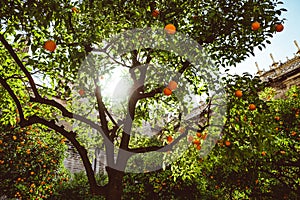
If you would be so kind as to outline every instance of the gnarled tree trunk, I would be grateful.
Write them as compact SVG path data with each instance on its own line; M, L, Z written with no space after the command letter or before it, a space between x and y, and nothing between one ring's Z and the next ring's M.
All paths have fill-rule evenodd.
M121 200L123 189L122 181L125 174L123 171L119 171L110 167L106 167L106 170L108 174L109 181L107 185L106 195L106 199L109 200Z

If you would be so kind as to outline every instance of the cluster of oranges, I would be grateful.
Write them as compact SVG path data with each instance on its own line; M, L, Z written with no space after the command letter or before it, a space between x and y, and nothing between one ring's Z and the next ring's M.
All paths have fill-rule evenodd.
M240 90L236 90L235 93L234 93L237 98L241 98L243 96L243 92ZM256 105L252 103L250 103L248 108L250 108L248 109L252 111L256 110ZM224 142L225 146L230 147L231 146L231 142L227 140L227 141ZM223 146L223 145L224 144L220 145Z
M173 142L174 138L170 135L168 136L167 137L167 143L169 144ZM185 128L181 127L178 129L178 130L180 134L183 134L185 132Z
M235 96L239 98L240 98L244 95L243 94L241 90L236 90L235 92ZM253 111L254 110L256 109L256 105L254 104L249 104L249 110Z
M192 143L195 147L197 150L201 150L201 140L206 140L208 134L207 133L203 133L197 132L195 136L196 137L190 136L192 135L188 136L188 141Z
M251 25L251 29L255 31L259 30L261 26L261 24L257 21L253 22ZM284 27L283 24L279 23L277 23L276 25L275 23L275 27L274 25L276 31L279 32L283 31Z
M194 142L192 143L197 146L196 147L199 151L201 148L201 144L200 140L198 140L201 139L205 140L207 136L207 134L202 134L198 132L197 131L196 136L199 138L194 140L194 138L193 136L189 136L188 139L189 142ZM177 87L177 83L174 81L170 81L168 85L164 90L164 94L168 96L172 94L172 90L175 90ZM240 98L243 96L243 92L240 90L236 90L235 92L235 96L239 98ZM250 111L252 111L256 110L256 105L252 103L248 107ZM170 143L173 141L173 137L171 136L167 136L167 140L169 144ZM229 141L225 141L225 146L229 147L231 146L231 142Z
M172 24L167 24L164 29L166 33L170 34L171 35L175 34L176 30L176 27ZM156 18L160 15L160 11L158 9L154 9L151 14L152 16L152 17Z
M201 150L201 140L205 140L206 139L208 135L207 132L202 132L204 133L197 132L195 136L196 137L194 137L190 135L188 137L188 141L194 145L197 150ZM166 137L167 141L168 144L172 143L174 140L174 138L170 135ZM184 129L178 131L181 133L185 132L184 131Z
M200 140L206 140L208 134L206 133L203 134L199 132L197 132L196 135L199 139L194 140L193 143L195 146L196 144L196 149L199 150L201 150L201 144Z

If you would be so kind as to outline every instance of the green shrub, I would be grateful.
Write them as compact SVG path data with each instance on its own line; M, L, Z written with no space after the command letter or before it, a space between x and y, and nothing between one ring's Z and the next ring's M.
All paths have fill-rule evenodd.
M142 174L127 174L124 178L123 183L124 187L122 199L126 200L139 198L140 200L144 199L147 200L154 199L152 200L165 199L174 199L178 200L183 199L181 200L187 199L185 200L194 199L199 199L201 195L201 191L198 186L200 185L196 181L200 180L194 180L184 179L186 180L178 179L175 182L172 176L172 172L169 170L159 170L159 171Z
M99 196L94 197L90 194L89 189L89 185L87 177L84 171L81 172L72 174L71 178L68 182L64 182L57 188L55 194L49 199L58 200L92 200L102 200L106 198ZM106 175L102 174L97 174L96 177L98 184L103 185L108 181L108 179Z
M8 126L0 123L0 191L1 195L5 195L9 198L36 199L44 199L49 197L54 193L54 189L59 182L67 179L66 171L63 165L64 153L66 150L66 146L61 136L53 134L47 129L39 126L30 126L26 128L22 128L18 126Z

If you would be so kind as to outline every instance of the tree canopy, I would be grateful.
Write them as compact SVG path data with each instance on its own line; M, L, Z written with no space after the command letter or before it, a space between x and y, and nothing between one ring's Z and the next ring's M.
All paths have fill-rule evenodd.
M217 106L220 99L225 100L224 96L214 101L214 94L226 94L223 86L217 84L220 82L218 68L234 65L253 53L255 47L262 49L276 31L274 26L285 21L279 17L285 9L279 7L282 2L275 0L253 1L241 0L237 1L213 0L197 1L125 1L61 1L1 1L1 50L0 82L4 91L2 95L5 102L0 105L2 125L14 126L17 122L22 128L35 124L40 124L66 137L77 150L84 164L92 194L103 194L109 199L121 199L122 181L126 165L131 166L140 165L134 161L127 163L130 158L143 153L165 151L163 159L168 160L172 156L181 153L182 148L172 148L183 141L188 144L190 134L198 131L201 135L201 139L195 141L191 140L201 152L209 152L201 143L205 140L211 142L210 136L218 136L219 133L213 134L214 128L207 132L214 122L224 120L213 113L225 113ZM104 143L107 161L108 184L104 186L97 185L89 156L89 149ZM205 120L201 122L185 120L199 104L200 98L206 105L200 115ZM149 132L149 128L156 133L152 137L140 137L141 133ZM117 89L105 88L109 82L119 82ZM87 134L97 140L93 145L86 143ZM260 24L259 30L251 30L251 24L256 21ZM113 96L110 100L105 94L104 89L113 91ZM224 118L235 119L236 114L227 109L229 115ZM74 125L72 128L61 125L62 120ZM177 89L170 86L171 81L176 81ZM120 94L122 102L114 101ZM173 23L171 31L166 27ZM151 159L144 160L152 165ZM253 91L248 94L257 95Z

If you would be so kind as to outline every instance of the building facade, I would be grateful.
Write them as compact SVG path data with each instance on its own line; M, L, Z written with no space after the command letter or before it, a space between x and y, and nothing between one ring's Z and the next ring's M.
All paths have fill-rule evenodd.
M273 63L270 67L270 71L260 71L258 67L258 71L257 73L263 81L267 82L268 86L273 88L276 90L276 94L275 98L283 98L285 94L285 93L291 86L295 86L300 87L300 50L298 46L296 40L295 43L298 48L297 52L292 59L287 59L287 61L282 63L283 62L275 62L273 57L271 53L270 55L273 61Z

